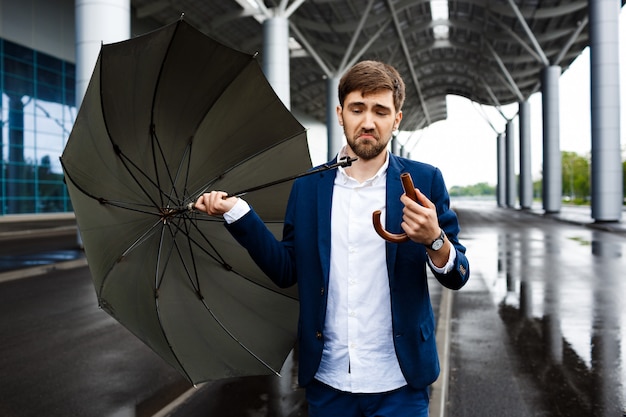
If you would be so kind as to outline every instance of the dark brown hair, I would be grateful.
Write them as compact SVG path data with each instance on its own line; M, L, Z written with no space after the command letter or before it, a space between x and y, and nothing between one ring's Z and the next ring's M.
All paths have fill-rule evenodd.
M348 94L355 91L359 91L364 95L377 92L381 90L388 90L393 92L394 104L396 112L400 111L405 99L405 85L398 71L393 67L382 62L369 60L357 63L344 74L340 81L338 89L338 96L340 105L343 106L345 98Z

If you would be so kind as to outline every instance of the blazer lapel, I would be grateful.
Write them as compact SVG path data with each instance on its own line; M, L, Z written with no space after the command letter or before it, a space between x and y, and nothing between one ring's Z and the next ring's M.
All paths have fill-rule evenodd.
M400 198L404 192L400 178L400 176L404 169L404 167L397 157L390 153L386 179L386 214L385 229L392 233L402 233L401 225L402 219L402 205ZM398 244L387 242L386 247L387 267L390 280L393 283L394 276L393 274L397 251Z
M321 173L317 186L317 215L319 230L318 249L320 256L320 261L326 287L328 286L330 265L331 235L331 212L333 189L336 176L336 170Z

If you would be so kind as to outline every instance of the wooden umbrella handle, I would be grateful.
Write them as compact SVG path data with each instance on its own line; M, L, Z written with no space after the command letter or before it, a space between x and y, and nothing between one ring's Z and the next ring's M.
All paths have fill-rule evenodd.
M381 210L377 210L373 212L372 218L374 229L384 239L393 243L402 243L408 241L409 237L404 233L398 234L390 233L384 229L381 223ZM408 197L417 202L417 196L412 179L409 173L403 173L401 176L402 185L405 192Z

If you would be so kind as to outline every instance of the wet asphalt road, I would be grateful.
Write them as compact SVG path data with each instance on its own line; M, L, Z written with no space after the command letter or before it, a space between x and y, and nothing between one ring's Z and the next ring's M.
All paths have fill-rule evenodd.
M626 409L626 345L622 340L626 332L626 233L610 233L513 210L497 208L494 203L457 203L462 229L462 242L467 246L472 276L467 286L454 294L451 326L450 379L446 416L623 416ZM292 356L282 371L283 377L253 377L211 382L193 388L131 334L98 308L87 267L55 271L44 275L0 283L0 416L151 416L187 389L192 394L174 411L157 415L196 417L262 416L283 417L307 416L302 391L296 386L294 366L297 359ZM17 244L0 240L0 259L19 246L23 256L28 248L49 251L56 246L71 251L72 242L54 243L58 236Z
M190 386L184 380L138 340L97 307L96 297L87 268L83 267L0 284L0 416L7 417L76 416L87 417L151 415Z
M626 324L626 232L613 233L556 221L524 212L496 208L492 205L473 204L460 211L463 235L472 269L470 283L455 295L452 325L451 378L449 390L448 417L481 416L583 416L603 417L626 415Z

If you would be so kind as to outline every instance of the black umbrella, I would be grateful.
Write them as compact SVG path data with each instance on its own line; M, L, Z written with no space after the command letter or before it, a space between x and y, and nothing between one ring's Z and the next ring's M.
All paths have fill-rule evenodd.
M277 235L281 231L289 184L274 180L294 177L311 167L305 130L281 102L268 83L254 57L222 45L181 21L131 40L103 46L76 121L61 160L100 306L194 383L224 377L277 373L295 341L298 303L295 290L278 290L225 230L221 221L189 209L201 192L214 189L233 191L269 182L281 184L249 194L248 201Z

